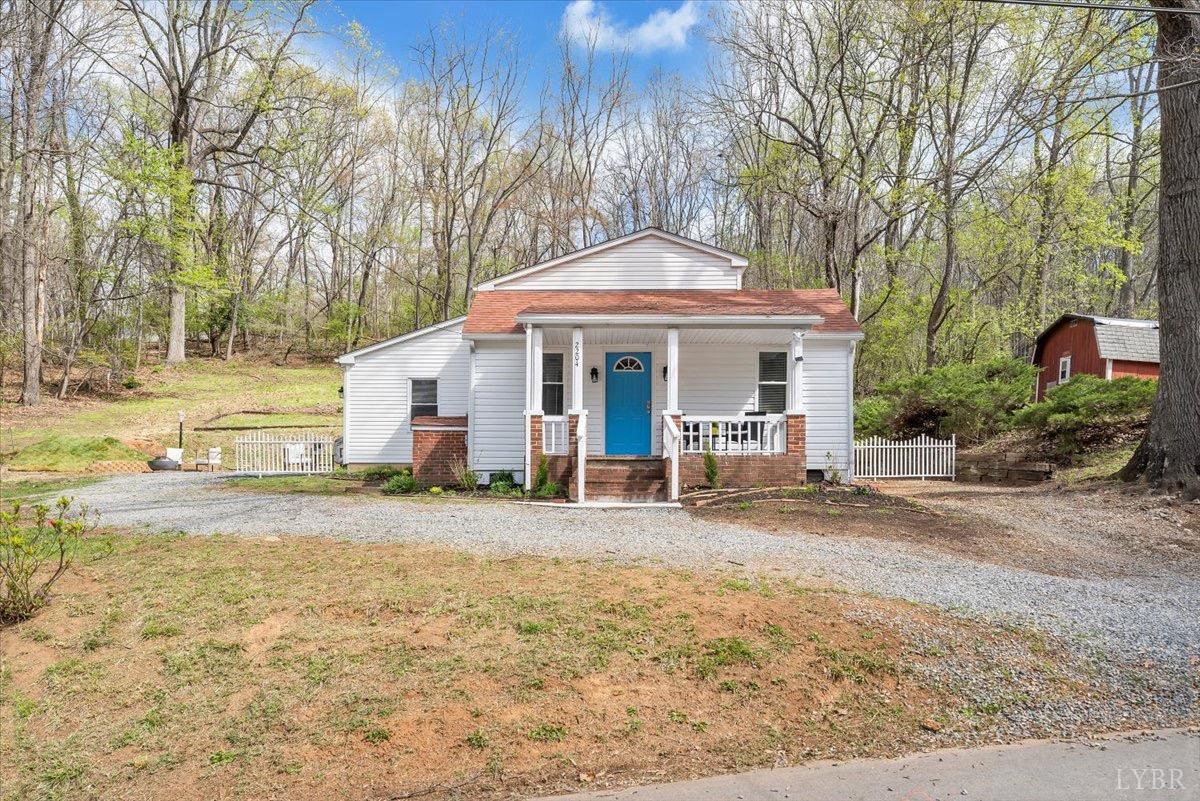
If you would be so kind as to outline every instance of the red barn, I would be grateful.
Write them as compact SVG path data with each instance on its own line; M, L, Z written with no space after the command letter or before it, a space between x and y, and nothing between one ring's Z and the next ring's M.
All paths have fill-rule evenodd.
M1036 341L1032 362L1041 368L1037 379L1036 400L1043 400L1046 391L1076 374L1087 373L1110 380L1125 376L1157 379L1159 374L1159 326L1156 320L1111 318L1080 314L1065 314L1041 333Z

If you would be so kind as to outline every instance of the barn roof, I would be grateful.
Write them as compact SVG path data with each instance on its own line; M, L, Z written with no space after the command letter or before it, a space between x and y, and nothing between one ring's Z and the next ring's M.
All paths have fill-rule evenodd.
M1159 363L1159 331L1156 323L1153 327L1141 325L1129 325L1124 321L1116 321L1102 322L1096 319L1094 330L1100 357L1106 359Z
M1100 358L1127 361L1159 363L1159 326L1157 320L1106 317L1095 315L1069 313L1061 316L1038 336L1033 355L1033 362L1038 364L1046 337L1066 321L1084 320L1092 323Z

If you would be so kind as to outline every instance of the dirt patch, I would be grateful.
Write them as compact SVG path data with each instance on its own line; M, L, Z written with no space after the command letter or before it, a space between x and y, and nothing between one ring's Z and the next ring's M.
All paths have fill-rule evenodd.
M49 609L3 636L3 657L13 677L0 718L0 777L19 794L41 787L64 798L161 797L204 799L241 792L255 798L322 799L341 791L352 797L502 798L681 777L822 758L880 755L992 736L993 720L960 712L972 703L927 670L953 650L997 673L996 686L1069 670L1070 657L1042 639L1035 650L1023 635L952 619L910 605L733 572L695 572L521 557L492 559L435 549L286 538L275 541L128 535L114 539L114 549L65 579ZM1055 682L1048 692L1076 698L1079 687ZM54 646L33 643L34 629L46 632ZM929 717L944 726L936 735L920 726ZM65 720L72 721L74 736L63 740Z
M1200 506L1105 485L1069 489L1057 484L1027 487L1004 487L952 482L897 482L878 483L873 491L861 495L847 490L790 491L781 499L777 490L762 497L742 496L692 511L698 516L756 527L780 536L805 535L873 538L906 543L972 559L1059 576L1111 578L1160 574L1164 569L1184 574L1200 568Z

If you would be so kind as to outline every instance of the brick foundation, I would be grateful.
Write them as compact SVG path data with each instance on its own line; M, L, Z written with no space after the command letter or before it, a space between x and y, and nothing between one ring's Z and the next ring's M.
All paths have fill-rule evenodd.
M806 434L806 417L802 415L787 415L786 454L716 455L721 485L727 487L750 487L762 485L792 485L805 483L807 470L805 446ZM680 483L685 486L707 485L702 454L682 454L680 464ZM666 475L669 479L669 460L664 460Z
M455 483L454 466L458 463L467 463L467 431L456 427L430 426L413 426L412 465L414 478L423 486L432 486Z

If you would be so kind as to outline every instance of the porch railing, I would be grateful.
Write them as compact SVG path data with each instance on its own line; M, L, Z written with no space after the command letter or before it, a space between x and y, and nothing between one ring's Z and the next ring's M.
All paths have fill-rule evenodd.
M709 450L716 454L776 454L786 452L786 415L738 416L684 415L682 419L682 452L687 453L703 453Z
M569 435L568 420L566 416L543 416L543 452L552 455L564 455L568 453L569 443Z

